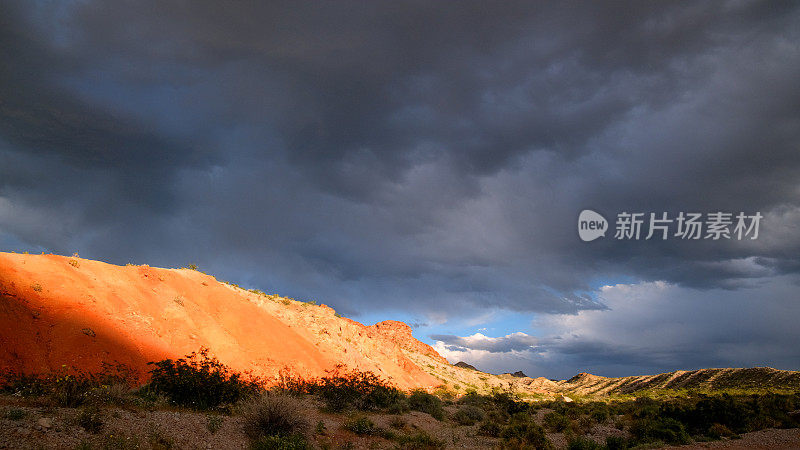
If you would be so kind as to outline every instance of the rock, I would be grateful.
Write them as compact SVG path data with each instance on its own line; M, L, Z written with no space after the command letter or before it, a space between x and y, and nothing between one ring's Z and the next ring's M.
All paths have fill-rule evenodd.
M573 402L574 400L567 396L563 396L562 395L561 400L567 403Z
M95 337L96 335L96 333L90 328L84 328L80 331L82 331L82 333L90 337Z
M454 366L467 369L473 370L477 371L477 369L473 366L472 365L462 361L460 361L455 364L454 365Z
M52 419L50 418L42 417L44 418L40 418L37 422L38 425L45 429L48 429L52 427Z

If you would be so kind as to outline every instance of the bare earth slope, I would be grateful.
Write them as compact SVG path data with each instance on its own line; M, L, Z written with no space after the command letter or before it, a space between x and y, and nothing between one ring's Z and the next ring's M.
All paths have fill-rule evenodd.
M11 369L28 373L56 372L64 365L96 372L103 362L127 364L145 375L148 361L179 357L204 347L236 371L248 371L275 381L283 368L303 377L320 376L340 363L355 369L375 372L403 389L434 387L440 383L403 354L403 346L428 358L444 360L433 349L411 337L411 328L399 322L380 323L369 327L348 319L337 317L331 308L306 304L279 297L253 293L219 282L213 277L188 269L162 269L145 266L117 266L96 261L52 255L36 255L0 253L0 370Z

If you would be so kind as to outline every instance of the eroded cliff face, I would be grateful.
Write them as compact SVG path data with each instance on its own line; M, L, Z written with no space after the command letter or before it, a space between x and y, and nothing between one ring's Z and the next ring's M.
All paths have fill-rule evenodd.
M402 389L433 388L441 383L408 358L409 353L419 352L423 358L445 360L431 348L412 337L410 327L400 322L385 322L368 327L349 319L337 317L331 308L248 291L219 282L213 277L190 269L163 269L146 266L118 266L90 260L52 255L31 255L0 253L0 370L10 369L28 373L54 372L65 366L91 371L99 370L103 363L122 363L136 369L144 380L149 369L146 362L179 357L205 346L223 363L238 371L247 371L275 382L282 370L304 377L320 377L340 363L349 368L374 372Z

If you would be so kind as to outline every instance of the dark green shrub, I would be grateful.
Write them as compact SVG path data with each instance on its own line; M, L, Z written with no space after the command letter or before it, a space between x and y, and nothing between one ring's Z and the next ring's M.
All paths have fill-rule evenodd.
M522 412L528 411L529 407L527 403L515 400L511 394L506 392L499 392L501 393L496 393L492 396L491 400L495 407L500 410L512 415Z
M437 439L431 436L427 433L423 431L420 431L411 435L402 435L397 437L396 440L400 448L405 449L428 450L445 449L445 442Z
M469 405L479 407L486 409L486 408L491 402L491 398L478 394L474 391L470 391L458 399L457 402L460 405Z
M483 421L486 415L483 409L470 405L463 405L453 415L452 417L455 422L461 425L468 426L474 425L475 423Z
M634 421L631 428L631 433L637 441L646 443L651 442L662 442L670 444L684 444L689 442L689 436L683 424L674 419L666 417L660 418L642 418Z
M301 380L289 377L282 377L284 388L288 388L291 392L300 393L316 394L322 399L329 411L338 412L352 408L361 410L388 409L394 412L401 412L406 409L405 404L405 398L401 391L390 385L371 372L352 371L346 372L344 366L339 365L324 377L312 380Z
M598 443L591 439L581 436L577 436L579 437L575 437L568 442L568 450L604 450L605 446Z
M606 439L606 450L627 450L629 447L626 439L622 437L618 436L608 436Z
M571 423L569 418L562 413L556 411L552 411L544 415L543 421L546 428L551 431L556 432L562 432L566 430L570 427Z
M24 410L17 408L9 408L5 413L5 418L15 421L23 419L26 415L26 413Z
M375 424L368 418L364 416L354 416L347 420L343 423L343 428L356 434L361 435L373 435L376 431Z
M77 424L85 429L88 433L98 433L103 427L104 423L101 411L97 406L92 405L82 408L77 418Z
M408 398L408 404L410 409L430 414L433 417L438 420L444 420L444 411L442 401L437 397L422 390L414 390Z
M258 392L260 384L258 379L244 379L240 374L234 373L226 366L210 355L208 348L203 348L198 352L194 352L183 358L175 360L167 359L157 362L147 363L155 366L150 372L152 376L148 388L153 392L163 394L174 404L200 410L208 409L234 403L241 399Z
M25 397L32 396L49 396L58 406L69 407L78 407L85 403L94 401L98 395L94 394L113 385L130 385L137 377L136 372L121 364L115 365L103 364L101 372L91 373L63 366L58 373L44 375L28 374L20 374L13 372L7 372L0 374L0 391Z
M207 422L206 426L208 430L212 435L217 433L223 426L224 420L223 416L216 414L209 414L207 417Z
M309 425L298 399L286 394L268 393L248 400L239 406L239 412L242 417L245 434L254 442L273 436L305 435L308 430Z
M498 421L494 420L485 420L480 426L478 430L479 434L490 437L499 437L503 427Z
M531 446L537 449L551 449L552 445L547 437L543 428L534 422L532 417L526 414L517 414L511 418L510 424L503 429L500 433L500 437L504 440L506 446L520 447Z
M265 436L252 443L251 448L254 450L310 450L313 448L307 441L303 435L293 434L292 435L278 436Z
M706 433L706 437L707 436L713 439L720 439L723 437L731 437L735 435L729 428L723 425L716 423L709 427L709 429Z

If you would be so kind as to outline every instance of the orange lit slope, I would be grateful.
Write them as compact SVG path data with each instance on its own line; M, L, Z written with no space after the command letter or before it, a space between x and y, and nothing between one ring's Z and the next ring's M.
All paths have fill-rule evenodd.
M43 373L57 370L63 365L91 371L99 370L102 362L127 364L145 375L148 361L179 357L205 346L225 364L238 371L247 371L274 380L283 367L302 377L320 376L337 364L375 373L403 389L430 388L440 383L403 354L421 351L430 357L441 358L433 349L412 338L410 328L398 321L368 327L348 319L336 317L333 310L324 306L314 306L274 296L259 295L218 282L215 278L190 269L162 269L145 266L117 266L90 260L52 255L31 255L0 253L0 370L11 369L28 373Z

